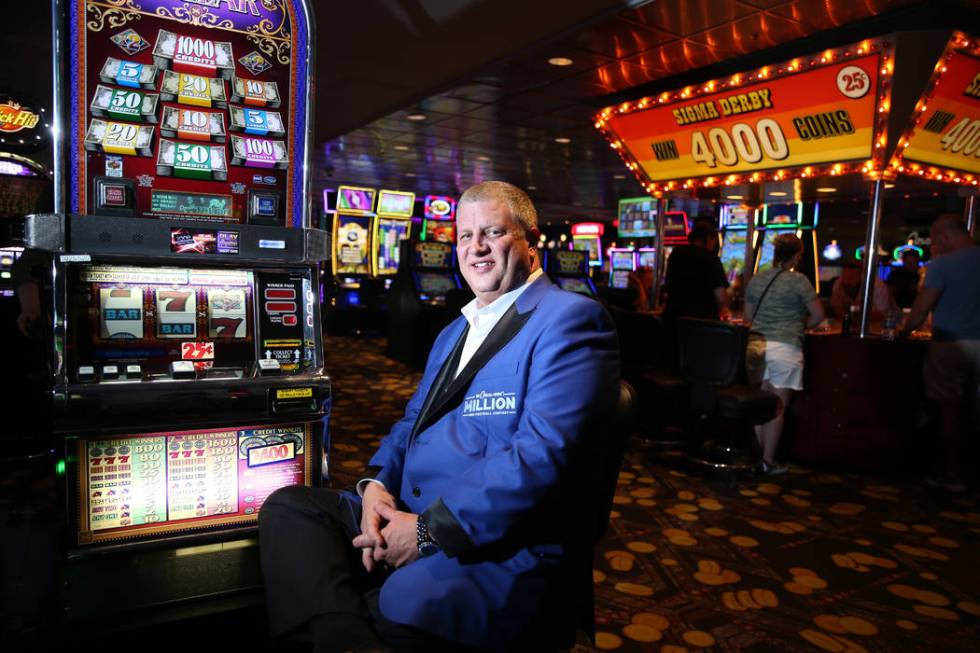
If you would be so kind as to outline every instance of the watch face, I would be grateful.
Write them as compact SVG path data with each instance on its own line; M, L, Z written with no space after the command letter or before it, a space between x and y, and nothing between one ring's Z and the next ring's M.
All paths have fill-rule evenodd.
M435 543L430 541L426 541L419 544L419 553L421 557L426 557L431 555L437 552L439 548Z

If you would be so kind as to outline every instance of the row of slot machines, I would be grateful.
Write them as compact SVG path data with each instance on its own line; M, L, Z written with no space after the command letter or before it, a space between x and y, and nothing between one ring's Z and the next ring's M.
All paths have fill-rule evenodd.
M431 346L439 332L459 315L459 310L474 296L461 281L456 258L455 247L450 243L435 241L407 240L402 243L399 271L389 292L387 322L388 348L387 355L408 365L419 367L423 365ZM589 253L582 250L544 250L544 267L552 281L565 290L592 297L596 297L596 287L589 273Z
M797 202L782 204L765 204L759 209L735 205L726 205L722 207L719 220L721 244L719 254L729 282L734 287L740 287L746 267L751 265L754 274L772 266L775 240L781 234L792 233L798 236L803 243L804 253L798 270L809 278L819 292L820 287L817 231L820 207L818 202L805 203ZM754 238L752 243L748 243L749 225L754 223Z
M64 17L70 30L55 24L56 36L67 41L57 52L79 54L63 62L67 73L55 102L65 141L55 146L55 212L25 218L24 246L50 257L49 275L45 280L53 437L61 453L65 483L62 504L68 529L61 562L63 615L74 624L120 625L199 615L262 601L256 528L264 500L276 489L292 485L319 485L329 474L329 417L332 383L325 370L319 298L320 266L329 259L329 234L312 227L309 204L314 26L305 0L253 4L251 12L212 7L219 21L205 26L190 19L183 2L162 0L156 14L143 14L139 22L85 30L89 2L69 3ZM267 58L247 37L261 25L278 25L292 37L292 47Z
M325 215L332 215L333 253L331 260L331 272L342 288L355 289L360 287L359 282L366 278L392 278L399 269L401 243L412 236L416 196L411 192L348 186L340 186L336 189L325 189L324 194ZM455 244L454 224L456 203L450 196L427 195L422 200L423 219L420 234L422 241Z

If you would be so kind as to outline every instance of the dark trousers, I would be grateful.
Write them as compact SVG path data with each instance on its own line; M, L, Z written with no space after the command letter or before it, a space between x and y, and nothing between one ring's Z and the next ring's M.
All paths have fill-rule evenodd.
M260 549L272 635L287 635L312 641L316 652L346 651L361 646L383 648L412 652L458 651L462 648L410 627L389 621L382 615L378 606L378 595L386 573L377 569L369 575L364 569L360 550L352 546L351 541L360 531L361 505L345 494L332 489L296 486L279 489L267 499L260 512Z

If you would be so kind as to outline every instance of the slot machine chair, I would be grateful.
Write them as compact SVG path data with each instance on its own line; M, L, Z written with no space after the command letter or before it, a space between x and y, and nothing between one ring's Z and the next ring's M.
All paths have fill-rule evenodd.
M726 471L733 483L737 474L752 469L756 461L755 456L747 456L738 449L736 439L742 426L764 424L776 415L778 401L776 395L748 385L744 375L744 357L748 333L748 329L725 322L681 317L678 330L680 373L690 390L689 399L691 407L698 416L694 436L698 436L707 426L721 422L728 434L723 443L720 439L706 439L687 454L688 461L709 470Z
M609 311L616 327L620 344L622 372L622 377L633 385L642 405L647 407L639 417L638 423L643 445L669 449L679 447L685 443L684 433L690 420L690 412L687 406L688 386L680 376L670 370L666 364L663 349L663 320L654 314L631 311L609 306Z

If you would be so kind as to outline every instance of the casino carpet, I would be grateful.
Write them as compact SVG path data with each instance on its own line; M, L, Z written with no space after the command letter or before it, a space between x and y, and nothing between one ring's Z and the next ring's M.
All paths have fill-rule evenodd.
M857 653L864 651L980 651L980 509L975 495L958 498L906 481L882 481L867 477L797 469L772 481L746 483L734 488L686 474L665 458L657 461L649 451L629 450L619 481L610 531L597 552L594 567L598 632L596 646L599 650L675 653L708 649L751 653L806 651ZM383 341L333 337L326 341L328 371L335 376L331 461L334 486L352 485L413 391L421 376L381 355Z

